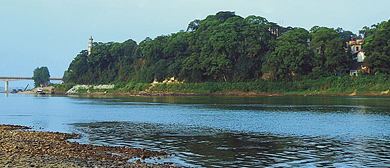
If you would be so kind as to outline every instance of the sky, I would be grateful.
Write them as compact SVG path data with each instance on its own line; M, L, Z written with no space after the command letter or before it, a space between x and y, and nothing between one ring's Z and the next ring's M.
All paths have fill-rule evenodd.
M245 18L250 15L262 16L268 20L283 26L302 27L308 30L314 26L323 26L335 28L340 27L345 30L349 30L357 34L362 27L389 20L390 16L390 0L384 0L246 0L0 0L0 76L32 76L34 68L44 66L48 67L51 77L61 77L73 59L80 51L88 48L88 40L92 35L95 42L122 42L132 38L138 43L147 37L154 38L161 35L167 35L186 29L190 21L197 19L203 19L220 11L232 11ZM10 86L24 86L32 81L26 82L10 82ZM0 87L4 87L4 83L0 81Z

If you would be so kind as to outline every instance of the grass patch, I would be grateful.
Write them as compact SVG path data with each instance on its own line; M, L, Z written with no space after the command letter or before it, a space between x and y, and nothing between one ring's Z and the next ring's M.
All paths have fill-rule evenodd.
M258 80L250 82L239 82L235 83L215 82L193 83L170 83L158 84L152 85L148 83L139 83L133 82L116 84L114 89L80 89L78 93L94 93L98 92L115 93L128 93L151 92L180 93L205 94L222 93L279 93L287 95L340 95L340 94L344 95L353 93L362 94L380 94L390 89L390 79L385 75L376 75L372 76L364 75L358 77L344 76L334 76L317 79L301 79L293 81L272 81ZM70 88L75 84L67 84L63 85L55 85L56 90L60 90L66 92L65 90Z

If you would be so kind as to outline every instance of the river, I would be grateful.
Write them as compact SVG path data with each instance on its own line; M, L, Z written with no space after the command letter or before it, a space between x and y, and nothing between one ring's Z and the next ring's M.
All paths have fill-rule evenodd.
M165 151L173 155L163 160L151 159L146 162L157 163L169 162L178 165L196 167L390 167L390 98L378 97L227 97L189 96L185 97L175 96L148 97L138 96L131 97L109 96L46 96L15 94L0 94L0 123L32 126L34 130L59 132L78 133L82 135L81 139L71 140L86 144L101 145L123 146Z

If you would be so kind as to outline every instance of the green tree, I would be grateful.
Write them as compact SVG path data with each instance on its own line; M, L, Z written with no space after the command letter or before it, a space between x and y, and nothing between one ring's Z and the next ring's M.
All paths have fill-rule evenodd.
M123 51L123 56L119 61L118 72L118 76L116 80L119 82L125 82L127 83L131 81L131 78L134 72L133 64L135 59L134 57L135 51L137 47L137 43L134 41L130 39L122 43Z
M33 72L33 78L35 87L39 87L41 84L44 85L49 83L50 81L50 75L49 71L47 67L44 66L39 68L37 67Z
M295 28L287 32L281 36L277 38L277 42L276 44L275 51L270 54L266 56L266 60L263 66L264 72L268 72L273 78L278 79L287 79L293 76L298 75L303 75L307 74L311 71L312 67L311 63L313 59L313 52L308 49L308 44L307 40L309 37L309 32L302 28Z
M359 35L365 37L367 37L373 34L373 28L367 27L369 26L365 26L361 29L363 30L359 30Z
M275 37L270 34L269 30L270 24L265 18L257 16L249 16L245 19L236 15L232 12L221 12L214 15L210 15L205 19L200 21L196 31L192 31L187 34L188 47L186 53L186 57L183 61L182 68L180 76L188 81L247 81L252 79L261 77L262 57L268 52L273 49Z
M349 57L345 50L345 41L357 36L340 28L335 29L316 26L308 31L302 28L282 27L259 16L250 16L243 18L233 12L225 11L208 16L204 19L190 22L186 31L182 31L168 35L162 35L152 39L148 37L137 45L136 41L128 40L122 43L115 42L101 43L94 43L93 52L89 56L86 50L81 51L70 64L68 69L64 74L65 82L88 84L105 83L151 82L155 79L160 81L172 77L189 82L232 82L253 81L262 77L263 73L272 74L275 79L282 80L291 80L294 75L302 76L309 74L310 78L316 78L336 74L348 67ZM388 30L384 24L377 24L364 31L365 38L364 50L367 56L366 64L376 72L386 73L390 66L388 40ZM309 45L307 39L311 40Z
M338 34L335 30L331 28L314 26L311 30L312 31L311 34L312 38L310 43L310 47L313 49L314 49L320 54L324 54L326 47L325 49L325 44L326 46L327 42L335 38L338 38Z
M65 81L71 83L92 84L103 83L122 82L126 82L130 81L132 75L133 69L132 65L134 61L134 55L137 45L135 41L130 39L122 43L114 42L103 43L99 42L94 42L94 48L91 54L89 56L86 50L81 51L70 64L67 71L65 72L63 77Z
M329 71L335 74L339 71L342 71L346 69L349 65L350 60L348 55L345 50L344 47L345 46L343 42L340 38L334 38L326 43L324 55L325 57L324 67Z
M241 33L241 29L244 23L244 19L238 16L234 16L229 18L223 23L214 28L214 30L209 39L207 47L201 52L201 58L202 62L201 64L205 70L204 74L210 76L214 79L226 81L233 76L233 66L237 60L239 53L237 52L237 48L239 44L239 37Z
M349 59L348 55L344 50L345 45L338 32L331 28L314 26L311 30L311 38L310 47L315 53L315 57L314 55L315 60L314 62L316 69L326 70L336 75L338 71L343 70L348 67L349 63Z
M373 28L370 33L366 33L369 35L365 38L363 45L363 50L365 53L366 57L364 61L367 67L371 69L371 72L376 73L380 73L389 74L390 72L390 19L389 21L385 21L378 24L374 26L372 26Z
M187 28L187 32L190 31L196 31L197 30L199 26L200 20L196 19L196 20L190 22Z
M223 23L224 22L231 17L237 16L235 14L235 12L227 11L220 11L222 12L218 12L216 15L217 20L218 20Z
M336 30L335 28L336 33L337 31L339 35L339 38L343 40L344 43L349 41L353 38L361 38L361 35L360 37L353 33L353 32L345 30L340 27L339 26Z
M243 27L240 35L238 49L240 56L236 63L236 77L236 81L247 81L260 78L263 75L262 71L263 61L266 54L274 50L275 41L275 37L269 32L270 24L265 18L258 16L252 16L245 17L245 23Z

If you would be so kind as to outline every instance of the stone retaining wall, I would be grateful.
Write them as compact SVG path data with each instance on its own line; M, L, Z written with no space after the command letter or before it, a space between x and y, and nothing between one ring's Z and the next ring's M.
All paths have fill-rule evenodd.
M68 94L77 94L79 89L91 89L91 88L96 90L111 89L112 89L116 86L113 84L109 85L76 85L74 86L65 93Z

